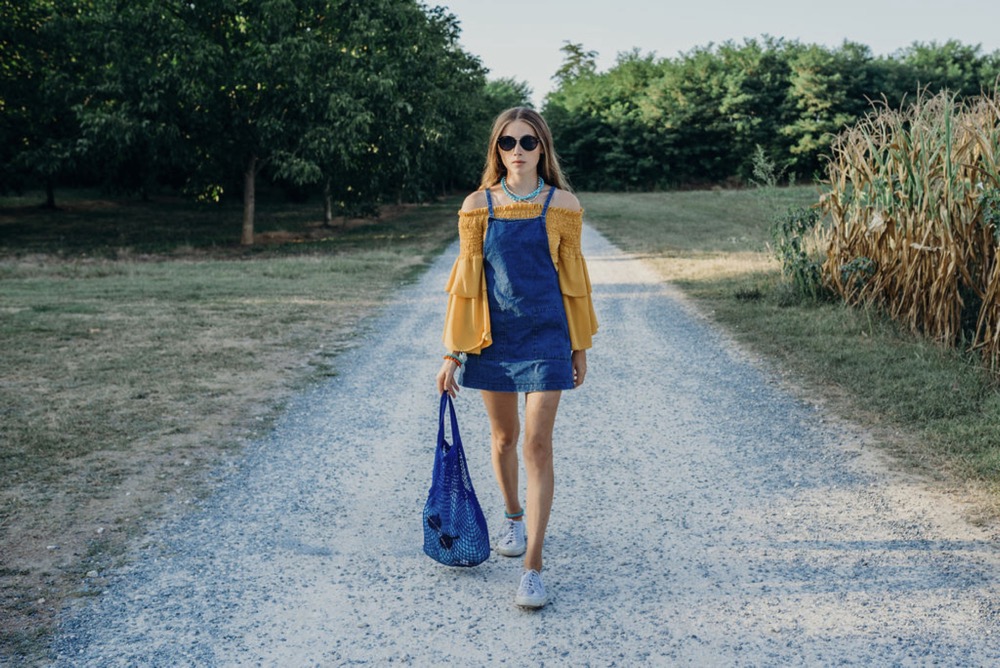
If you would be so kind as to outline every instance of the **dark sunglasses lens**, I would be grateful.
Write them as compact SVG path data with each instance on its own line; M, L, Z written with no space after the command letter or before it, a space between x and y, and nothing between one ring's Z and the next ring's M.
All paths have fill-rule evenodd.
M505 151L509 151L513 149L518 141L514 137L510 136L503 136L498 139L498 144L501 149Z
M431 529L435 531L441 531L441 522L440 517L436 515L432 515L427 518L427 522Z
M532 151L539 145L539 141L535 136L526 135L520 138L520 143L523 149L527 151Z

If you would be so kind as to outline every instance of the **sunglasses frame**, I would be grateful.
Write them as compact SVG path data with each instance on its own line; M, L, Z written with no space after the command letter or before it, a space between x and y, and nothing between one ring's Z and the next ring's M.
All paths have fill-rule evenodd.
M519 144L525 151L530 152L538 148L542 141L536 136L528 134L524 135L519 138L515 138L510 135L503 135L497 139L497 144L500 150L507 152L512 151ZM514 140L514 143L508 148L504 148L503 143L510 143L503 140ZM526 144L526 139L529 144L533 141L534 145L529 148Z

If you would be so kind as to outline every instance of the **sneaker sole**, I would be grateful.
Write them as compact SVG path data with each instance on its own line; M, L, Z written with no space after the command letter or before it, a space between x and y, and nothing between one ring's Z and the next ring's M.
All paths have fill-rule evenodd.
M534 598L515 596L515 602L518 606L526 608L536 609L544 607L547 602L547 597L541 598Z
M517 557L523 555L526 551L526 546L519 549L503 548L499 547L495 548L498 553L504 556L513 557Z

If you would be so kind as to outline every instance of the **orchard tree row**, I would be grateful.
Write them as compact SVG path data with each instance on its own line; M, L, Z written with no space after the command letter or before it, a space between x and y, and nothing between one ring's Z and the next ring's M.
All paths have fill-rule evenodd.
M260 179L324 193L326 221L337 215L371 212L383 200L418 200L454 187L474 184L482 163L482 142L492 117L501 107L524 102L528 90L512 81L488 82L479 60L458 47L459 25L450 13L409 0L0 0L0 191L44 186L52 206L57 183L84 183L144 195L169 187L209 201L239 193L244 201L243 243L252 243L256 185Z

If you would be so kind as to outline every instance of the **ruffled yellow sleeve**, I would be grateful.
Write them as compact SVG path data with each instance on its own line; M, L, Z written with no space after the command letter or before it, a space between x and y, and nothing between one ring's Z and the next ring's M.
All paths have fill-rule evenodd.
M467 212L459 212L460 250L446 285L446 290L449 294L445 318L443 337L444 346L451 351L459 351L477 354L492 343L490 335L490 320L483 263L483 242L488 213L485 208Z
M546 222L549 229L550 251L556 266L568 323L572 350L582 350L592 347L592 337L598 330L598 323L592 300L592 287L585 259L582 253L581 240L583 210L574 211L553 207L549 209Z

